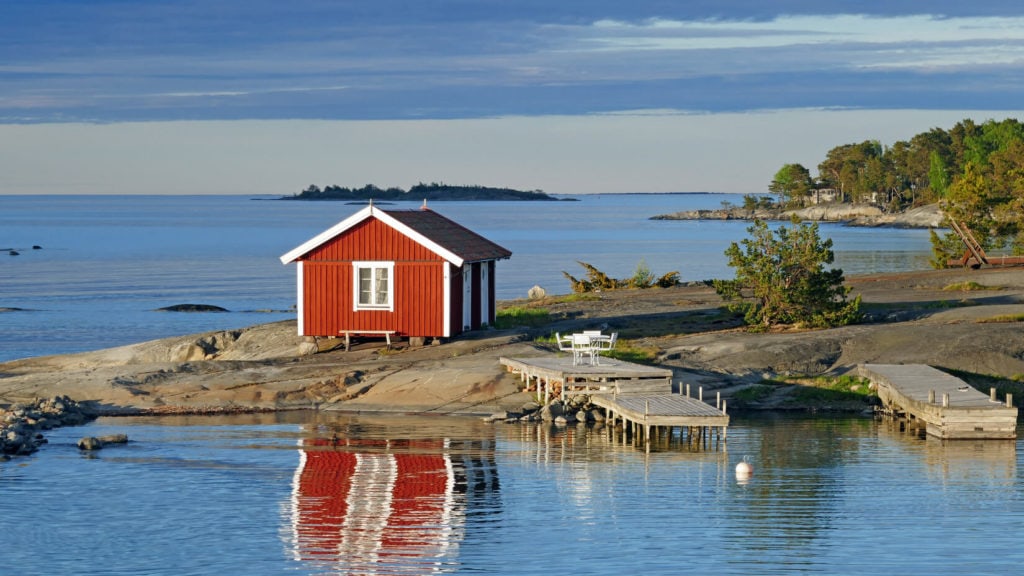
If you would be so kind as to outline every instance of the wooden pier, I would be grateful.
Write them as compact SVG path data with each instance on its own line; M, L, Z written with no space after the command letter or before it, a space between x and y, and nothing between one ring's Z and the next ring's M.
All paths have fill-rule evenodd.
M680 441L687 437L691 443L704 443L716 434L724 443L729 419L720 396L716 396L716 407L703 402L703 390L697 390L698 398L691 398L689 386L679 383L679 394L672 394L672 370L645 366L614 359L601 358L601 365L573 365L571 358L549 357L528 358L500 358L500 362L513 372L518 373L529 388L536 386L537 400L546 403L559 398L563 400L572 395L587 394L591 403L605 410L609 427L613 434L617 423L621 422L623 437L631 436L635 439L642 439L649 451L652 436L673 435L673 428L678 428Z
M616 394L623 395L672 393L672 370L641 365L610 358L602 358L600 365L581 364L574 365L571 357L546 356L526 358L510 358L502 357L498 360L512 372L518 373L529 389L536 386L537 401L546 404L553 398L565 398L580 394Z
M886 412L897 418L904 418L911 424L923 424L927 434L943 439L1015 439L1018 409L1013 406L1012 395L1007 395L1005 401L997 401L994 387L988 396L976 390L958 378L926 365L896 365L866 364L859 367L861 375L873 381L877 387L877 392Z

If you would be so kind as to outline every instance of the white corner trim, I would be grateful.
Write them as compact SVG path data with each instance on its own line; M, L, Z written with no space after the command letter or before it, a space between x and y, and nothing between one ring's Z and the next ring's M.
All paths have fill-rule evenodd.
M304 266L302 261L299 261L296 266L297 274L297 296L296 300L297 318L297 331L299 336L304 335Z
M451 274L452 264L445 262L443 266L443 319L442 336L446 338L451 337Z

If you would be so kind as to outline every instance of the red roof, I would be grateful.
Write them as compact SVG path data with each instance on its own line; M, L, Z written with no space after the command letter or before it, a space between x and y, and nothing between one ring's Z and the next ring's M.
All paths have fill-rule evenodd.
M388 210L384 212L441 246L462 258L465 262L474 262L509 258L512 252L453 221L427 208L411 210Z

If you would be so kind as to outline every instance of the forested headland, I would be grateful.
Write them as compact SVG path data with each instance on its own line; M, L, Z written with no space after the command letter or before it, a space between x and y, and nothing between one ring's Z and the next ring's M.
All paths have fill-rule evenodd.
M405 201L424 201L513 200L541 201L558 200L541 190L525 191L501 187L492 187L476 185L451 185L440 183L419 183L406 190L397 187L383 188L370 184L359 188L349 188L332 185L322 188L312 184L300 193L280 198L287 200Z
M939 203L948 219L967 225L986 250L1005 250L1017 254L1024 252L1024 125L1015 119L989 120L979 124L967 118L947 130L935 128L886 147L876 140L835 146L817 166L818 176L814 178L802 164L785 164L775 175L769 186L770 191L778 195L780 204L798 206L825 201L876 204L893 213L928 204ZM963 243L954 233L938 234L933 232L934 264L943 267L946 261L963 253Z

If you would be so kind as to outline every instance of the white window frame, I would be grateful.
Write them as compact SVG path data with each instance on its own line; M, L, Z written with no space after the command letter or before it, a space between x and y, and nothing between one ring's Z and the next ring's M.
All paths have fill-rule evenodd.
M357 311L364 310L380 310L393 311L394 307L395 277L394 279L394 262L384 261L353 261L353 310ZM386 270L388 284L386 294L386 302L375 302L371 304L365 304L360 301L361 292L360 287L360 271L366 269L371 270L372 277L376 277L376 271L381 269Z

